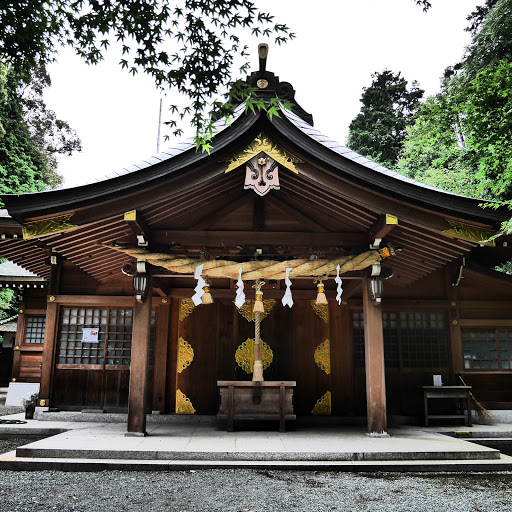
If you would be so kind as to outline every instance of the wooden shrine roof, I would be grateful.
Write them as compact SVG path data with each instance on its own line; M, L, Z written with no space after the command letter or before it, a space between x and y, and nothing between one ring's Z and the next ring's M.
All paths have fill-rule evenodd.
M48 257L52 254L61 255L98 280L105 281L122 277L121 266L131 258L108 247L111 243L136 244L136 226L125 220L124 213L135 209L152 245L161 250L198 256L206 253L211 257L239 257L256 246L264 246L278 255L298 257L320 253L332 256L366 250L375 237L382 234L384 242L402 250L388 262L398 283L408 285L468 252L494 231L509 213L506 209L482 209L479 200L444 192L414 181L376 164L325 137L302 118L290 112L270 120L264 112L245 114L241 108L230 126L220 124L210 154L197 152L192 140L163 152L106 180L74 188L31 194L1 196L10 215L0 214L0 255L45 278L49 277ZM301 160L298 174L284 169L279 173L281 190L272 190L262 198L244 187L245 165L226 173L227 161L253 141L262 132L282 149ZM387 215L397 219L398 224L382 228ZM22 224L31 237L20 240Z

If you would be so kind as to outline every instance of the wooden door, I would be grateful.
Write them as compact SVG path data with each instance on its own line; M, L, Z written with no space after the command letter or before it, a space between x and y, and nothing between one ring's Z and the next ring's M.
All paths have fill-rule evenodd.
M175 412L185 414L217 414L219 402L216 380L250 380L253 376L243 368L248 368L246 344L248 339L254 339L254 324L249 313L245 316L236 308L231 300L216 300L213 304L194 307L186 298L182 303L178 334L178 347L176 383L177 395ZM308 301L297 301L292 308L284 307L277 300L261 322L261 339L272 361L264 371L264 380L297 380L295 404L296 414L330 414L331 379L330 374L330 348L328 312L323 315Z

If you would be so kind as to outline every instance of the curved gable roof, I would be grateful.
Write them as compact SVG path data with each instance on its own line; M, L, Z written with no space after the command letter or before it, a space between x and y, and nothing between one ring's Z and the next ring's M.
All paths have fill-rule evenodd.
M330 139L291 111L285 111L281 117L273 116L271 121L264 112L244 113L244 108L240 105L232 123L218 122L211 153L198 152L192 138L147 159L92 183L68 189L62 189L30 194L11 194L1 196L11 216L21 222L25 219L76 208L115 197L132 194L141 188L161 183L174 174L186 172L201 165L217 163L234 151L248 143L262 129L271 133L278 143L301 156L304 160L313 162L320 167L327 167L344 179L353 181L361 186L394 198L445 215L496 226L508 217L508 211L504 209L482 209L481 200L447 192L411 179L374 162Z

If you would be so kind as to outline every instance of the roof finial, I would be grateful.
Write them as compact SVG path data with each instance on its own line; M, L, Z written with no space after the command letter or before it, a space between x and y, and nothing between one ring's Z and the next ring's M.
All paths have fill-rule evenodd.
M269 50L268 44L264 43L262 43L258 45L259 65L259 71L261 72L265 72L266 70L266 61L268 53L268 48Z

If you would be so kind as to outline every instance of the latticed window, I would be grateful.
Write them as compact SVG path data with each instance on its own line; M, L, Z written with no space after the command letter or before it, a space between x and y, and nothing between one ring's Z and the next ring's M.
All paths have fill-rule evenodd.
M105 361L105 341L107 338L108 315L109 311L107 309L85 308L63 308L61 312L61 324L59 346L58 363L64 364L104 365ZM86 342L82 340L84 329L97 329L98 332L96 340Z
M133 310L129 309L75 308L63 308L61 314L61 323L59 343L58 364L70 365L87 365L102 366L106 365L123 366L129 366L131 361L131 352L133 321ZM155 337L155 315L153 310L151 318L149 365L153 365L153 348ZM96 333L85 337L88 341L84 341L84 330Z
M133 315L133 310L111 310L108 327L107 341L106 364L113 365L130 365L132 335Z
M421 312L405 313L383 312L383 321L384 351L385 365L389 368L442 368L447 367L447 325L444 313L434 312ZM364 334L364 317L362 312L354 312L352 318L354 349L354 361L355 367L365 367Z
M36 316L28 315L26 318L26 329L24 341L25 344L40 344L44 343L46 316Z
M130 365L133 311L128 309L72 308L63 308L61 314L61 327L58 360L59 364L102 365ZM84 341L84 330L96 331L97 335L90 336Z
M476 329L474 330L462 330L462 337L464 356L464 368L468 370L507 370L512 369L512 329Z
M444 313L429 312L431 313L416 313L400 313L399 328L400 341L402 353L402 363L403 367L414 368L440 368L447 367L447 325Z

